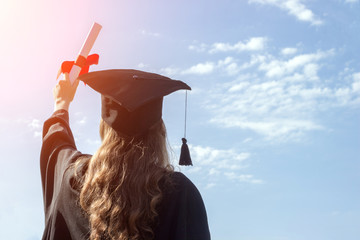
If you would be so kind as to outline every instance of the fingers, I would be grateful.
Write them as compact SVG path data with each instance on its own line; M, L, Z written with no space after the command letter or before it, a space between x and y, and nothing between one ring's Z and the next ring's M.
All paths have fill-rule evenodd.
M53 89L53 94L55 102L56 108L62 108L66 107L66 111L73 100L78 86L79 85L79 81L77 78L72 85L69 77L69 73L64 73L64 75L65 79L59 80L55 87Z
M68 79L64 79L66 80L59 80L58 84L57 85L63 88L67 88L71 89L76 90L79 84L79 80L77 79L75 80L73 84L72 85Z
M63 86L67 84L68 84L67 80L60 80L58 83L58 85Z
M72 85L70 81L69 73L64 73L65 79L66 80L60 80L59 83L62 81L63 81L63 84L68 83L66 84L70 84L71 87L76 89L79 83L79 81L77 78L73 83Z
M54 100L56 101L57 98L61 87L62 84L63 86L63 83L59 83L61 82L59 80L58 85L57 83L53 89L52 93L53 93ZM60 80L63 81L65 80Z
M69 73L64 73L65 77L65 80L70 82Z

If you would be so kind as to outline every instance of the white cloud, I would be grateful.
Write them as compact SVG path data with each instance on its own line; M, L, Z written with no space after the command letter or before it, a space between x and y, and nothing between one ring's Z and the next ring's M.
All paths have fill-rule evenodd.
M251 67L260 61L264 61L265 56L257 55L253 55L252 61L241 65L238 64L238 60L231 56L226 57L223 59L217 61L208 61L197 64L186 69L182 71L180 69L172 67L164 68L160 70L161 73L169 75L182 74L188 74L203 75L212 73L216 70L220 70L226 73L231 76L238 74L241 70L246 69ZM267 37L253 37L244 42L240 41L234 45L227 43L215 43L211 45L203 44L203 43L196 45L190 45L189 48L191 50L202 52L208 51L208 53L224 52L229 52L256 51L260 51L265 49L267 41Z
M355 92L359 93L360 91L360 72L358 73L354 73L353 76L352 91Z
M355 3L359 2L359 0L345 0L345 3Z
M320 121L322 112L334 108L344 106L356 106L360 101L360 73L354 73L346 78L351 82L343 87L332 87L327 81L323 81L319 75L319 71L328 59L335 55L334 50L320 51L314 53L300 54L295 56L281 55L277 56L269 55L251 56L249 65L260 70L256 72L251 69L243 68L237 80L216 85L207 95L211 96L205 100L204 105L212 114L210 122L220 127L244 129L254 131L267 140L278 141L300 140L306 132L326 129Z
M291 55L296 53L297 52L297 48L293 48L287 47L289 48L285 48L281 49L281 54L284 55Z
M245 169L249 167L248 161L251 155L249 152L240 152L235 149L217 149L210 147L197 146L189 145L189 148L194 167L182 169L188 173L196 173L196 175L203 175L207 177L210 183L205 188L211 188L217 185L218 181L223 179L234 180L241 182L254 183L259 183L262 181L251 177L244 177L249 175L242 173ZM227 175L231 171L231 177Z
M169 67L165 67L167 68L162 68L160 69L160 73L166 76L170 76L169 77L179 74L181 72L179 68Z
M309 80L318 80L319 78L317 74L317 73L319 69L320 68L318 64L313 63L309 63L304 66L303 73L304 73L304 77Z
M209 189L214 187L218 184L212 183L208 183L205 188L205 189Z
M28 125L28 126L33 133L33 137L36 138L40 138L42 136L42 132L41 131L42 125L38 119L33 119L31 120L25 120L25 122L29 122Z
M239 169L244 168L243 161L250 157L250 153L244 152L240 153L233 149L223 150L219 149L215 149L210 147L195 146L189 145L189 148L193 158L194 158L195 165L200 166L207 166L214 167L217 169Z
M213 115L208 121L220 127L250 130L260 135L266 140L277 142L301 140L307 132L327 129L321 121L321 113L327 110L345 106L355 106L360 103L360 73L353 73L347 68L340 76L348 81L344 86L333 85L333 79L324 79L322 69L336 54L335 49L323 50L318 50L308 53L302 53L296 48L292 46L275 50L279 55L273 55L264 51L251 54L248 62L230 55L222 59L199 63L185 70L170 68L166 71L181 74L220 74L222 81L210 88L204 87L200 93L210 96L204 99L203 106ZM231 45L225 45L217 49L229 50ZM229 81L223 73L236 80ZM244 63L239 64L240 60Z
M219 175L220 173L220 171L215 168L211 168L209 171L209 175Z
M21 134L31 134L35 139L36 137L39 141L41 139L42 133L42 127L43 123L39 120L35 118L29 117L25 117L27 118L20 118L16 119L8 118L0 118L0 134L5 136L9 136L8 130L13 129L20 129ZM21 139L25 139L24 135L17 135L16 138ZM15 137L15 134L10 136Z
M32 119L28 125L32 130L40 129L42 125L41 125L39 120L37 119Z
M247 174L243 174L239 175L233 172L227 172L223 174L229 179L234 180L241 182L245 182L255 184L260 184L264 183L264 181L260 179L255 179L253 175Z
M76 124L83 126L84 125L87 123L87 116L83 115L85 114L81 112L76 112L75 115L75 120Z
M220 43L222 42L212 44L210 48L209 53L224 52L234 51L238 52L247 51L259 51L264 49L266 45L267 39L268 38L262 37L255 37L251 38L245 42L243 42L239 41L239 42L233 45L232 45L228 43Z
M323 129L323 127L309 120L283 119L261 119L261 121L257 121L254 119L235 118L227 117L228 118L214 117L211 121L220 125L224 127L237 127L243 129L248 129L256 132L259 134L264 135L266 140L272 140L276 139L284 141L291 139L296 139L299 137L301 137L303 132L313 130L319 130Z
M302 3L302 0L250 0L247 2L252 3L257 3L265 5L272 5L284 10L289 14L295 16L298 20L302 21L309 22L313 25L319 25L323 24L323 21L318 18L315 14Z
M217 63L208 61L209 62L199 63L197 64L188 68L188 69L181 71L179 69L173 68L165 68L161 69L161 72L170 76L172 75L181 73L186 75L187 74L202 75L214 73L214 71L219 70L231 76L236 74L240 72L243 67L238 65L237 61L235 58L231 57L227 57L224 59L220 60L219 59Z
M147 64L140 62L142 63L139 63L137 67L141 69L147 68L149 66Z
M252 141L252 138L246 138L246 139L241 142L243 143L247 143Z
M232 86L227 90L230 92L235 92L240 91L248 87L251 84L248 82L239 82L241 83L237 83Z
M198 45L191 45L187 48L190 50L198 52L205 52L207 50L208 46L207 44L202 43Z
M203 63L200 63L196 65L191 67L188 69L183 71L182 73L185 74L194 74L201 75L208 74L213 72L216 66L213 62L207 62Z
M257 54L255 55L251 55L251 60L248 62L243 63L240 67L241 70L244 70L252 67L256 65L257 64L264 62L269 57L266 55Z
M34 131L33 136L35 137L33 138L38 138L42 136L42 132L40 131Z
M227 57L223 60L219 60L217 66L217 67L222 69L229 75L234 75L238 73L241 69L239 65L238 67L237 61L232 57Z
M316 74L318 67L316 64L318 61L334 54L334 50L330 50L328 51L319 51L315 53L305 54L298 55L290 59L286 60L281 60L272 56L268 57L268 59L264 58L262 60L264 61L259 65L259 70L265 71L267 77L281 77L285 75L288 75L300 69L307 71L307 74L311 73L311 78L316 77Z
M81 125L85 125L87 121L87 117L85 116L84 115L81 119L76 121L77 124Z
M260 51L265 49L266 48L266 44L268 40L266 37L252 37L245 41L240 41L234 44L221 42L214 43L209 45L204 43L190 45L188 48L190 50L200 52L216 53L219 52L233 52L254 51Z

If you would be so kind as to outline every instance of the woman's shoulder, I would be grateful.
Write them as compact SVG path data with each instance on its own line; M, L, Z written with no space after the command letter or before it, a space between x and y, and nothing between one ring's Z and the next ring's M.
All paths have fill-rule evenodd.
M177 184L193 185L192 181L181 172L179 172L175 171L171 173L170 177L173 182Z
M166 185L167 185L167 189L171 191L170 192L181 194L186 192L187 193L191 192L197 194L199 194L199 192L197 188L193 182L184 174L181 172L177 172L175 171L171 173L169 177L169 180Z

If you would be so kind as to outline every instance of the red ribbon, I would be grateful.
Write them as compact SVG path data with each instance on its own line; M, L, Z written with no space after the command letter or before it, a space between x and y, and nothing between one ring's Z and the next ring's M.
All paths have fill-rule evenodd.
M74 64L82 68L79 75L81 75L89 72L89 69L90 65L98 64L99 59L99 55L97 54L93 54L91 55L90 55L86 58L80 55L78 57L76 61L64 61L61 66L58 73L57 78L59 77L61 73L69 73L71 70Z

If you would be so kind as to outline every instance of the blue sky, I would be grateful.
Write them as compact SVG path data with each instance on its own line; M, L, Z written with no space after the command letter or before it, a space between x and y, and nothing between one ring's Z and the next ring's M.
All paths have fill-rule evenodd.
M196 184L202 194L207 210L213 240L355 240L360 238L360 147L360 65L359 60L360 44L360 0L300 0L148 1L34 1L5 0L0 9L0 26L3 32L0 44L2 75L0 93L0 144L2 153L0 175L0 239L40 239L44 223L39 165L42 123L53 111L52 89L56 83L55 76L62 61L74 59L93 21L98 22L104 26L92 51L100 54L100 63L91 69L132 68L159 73L188 83L193 89L188 95L187 136L194 167L178 167L177 163L184 122L184 91L165 97L163 117L167 127L174 165ZM85 153L93 153L99 145L98 124L100 117L100 96L90 88L80 84L70 111L71 124L79 150Z

